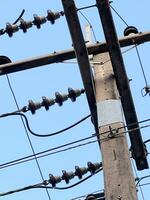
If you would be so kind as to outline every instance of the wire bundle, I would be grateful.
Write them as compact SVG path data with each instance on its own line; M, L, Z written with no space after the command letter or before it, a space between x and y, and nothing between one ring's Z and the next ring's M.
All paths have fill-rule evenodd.
M26 33L28 29L32 27L33 25L37 27L37 29L40 29L42 25L48 21L52 23L50 24L54 24L57 19L64 15L65 14L61 11L62 12L53 12L50 10L47 11L47 15L46 17L44 16L39 16L36 14L33 15L34 19L33 21L25 21L25 20L21 18L19 21L20 21L20 23L18 26L16 23L10 24L12 23L6 23L6 27L0 31L0 35L4 35L2 34L7 33L9 37L12 37L14 33L20 31L18 30L22 30L24 34L25 33Z
M54 105L56 103L60 106L62 106L64 101L68 100L69 97L73 103L74 102L75 102L77 97L78 97L86 91L83 89L77 89L75 90L71 88L68 88L68 94L60 94L59 92L55 92L55 99L51 98L50 100L50 98L46 98L44 95L42 98L42 102L34 102L31 100L28 101L28 106L24 106L20 111L20 112L24 112L31 111L32 114L35 114L36 112L36 110L41 109L39 108L44 107L46 111L48 111L50 106Z

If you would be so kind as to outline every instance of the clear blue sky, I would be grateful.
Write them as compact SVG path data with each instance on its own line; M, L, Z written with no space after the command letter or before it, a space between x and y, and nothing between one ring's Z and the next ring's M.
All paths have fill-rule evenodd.
M28 100L41 101L43 95L53 98L56 91L63 93L67 92L68 87L79 88L83 87L78 67L76 64L66 64L59 63L51 65L45 66L12 74L9 77L20 107L28 104ZM44 24L40 30L35 27L31 28L25 35L20 31L10 38L6 35L0 37L0 55L8 56L13 61L15 61L71 48L72 44L65 17L59 18L54 26L49 23ZM37 111L35 115L28 113L27 114L31 128L36 132L43 134L52 132L66 127L89 114L89 110L85 95L81 95L74 104L69 100L65 102L63 108L57 105L53 105L47 113L43 108ZM90 145L39 159L39 163L45 179L49 179L49 173L56 175L61 175L63 170L74 171L74 165L85 166L88 161L97 162L101 161L101 157L98 145L95 143ZM0 164L32 154L30 146L22 123L19 117L11 117L0 120L1 139L0 140ZM5 27L6 22L14 22L24 8L25 12L23 19L28 20L33 20L33 14L43 15L46 16L48 8L55 11L62 11L61 0L30 1L26 0L19 1L15 0L11 1L7 0L2 0L0 8L0 29ZM0 192L3 192L22 187L41 182L41 178L35 160L29 162L3 169L0 169ZM128 75L132 80L131 87L139 120L150 118L149 110L150 102L149 104L150 96L141 97L141 90L145 85L143 77L135 49L134 49L123 55ZM142 32L150 30L149 25L149 11L150 3L148 0L140 1L133 0L119 1L114 0L112 5L122 16L129 25L134 25ZM44 138L40 138L30 135L35 151L38 152L79 139L90 136L94 131L94 127L89 119L71 130L54 137ZM102 173L100 173L79 186L69 190L60 191L54 190L49 191L52 200L68 200L103 188L103 178ZM16 106L7 82L6 76L0 76L0 82L1 100L0 113L10 112L16 110ZM44 189L35 189L3 197L0 199L9 200L23 200L27 199L48 200L47 194ZM104 38L98 14L96 8L92 8L81 12L83 12L92 24L97 40L101 42ZM150 43L140 45L139 50L149 84L150 84L150 72L149 68L150 64L149 55ZM119 37L123 37L123 32L126 26L113 11L113 14ZM95 0L76 0L77 7L85 6L95 4ZM149 200L149 185L142 188L146 200ZM149 128L141 130L144 140L149 138ZM138 173L138 177L150 174L150 170L145 170ZM87 21L79 14L82 27L84 32L84 27ZM75 178L70 183L75 183L79 180ZM64 181L57 186L66 186ZM139 190L139 200L143 200ZM149 178L141 183L150 182ZM150 151L150 145L147 145L148 151Z

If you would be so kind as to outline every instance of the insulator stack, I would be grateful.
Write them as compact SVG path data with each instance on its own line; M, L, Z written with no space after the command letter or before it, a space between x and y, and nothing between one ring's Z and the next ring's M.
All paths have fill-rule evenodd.
M50 106L54 105L56 103L60 106L62 106L64 101L68 100L70 98L72 102L75 102L77 97L78 97L86 91L83 89L77 89L75 90L71 88L68 89L68 94L61 94L58 92L55 93L55 99L51 98L52 99L46 98L44 95L42 98L42 102L34 102L31 100L28 101L28 106L24 106L21 110L23 112L31 111L32 114L35 114L36 112L36 110L41 109L39 108L44 107L46 111L48 111Z
M33 15L34 19L35 20L29 21L25 21L24 19L20 19L20 23L19 25L15 24L6 23L8 24L6 24L6 28L1 31L0 35L2 35L6 32L10 38L11 37L12 37L14 33L20 30L20 29L24 32L22 33L26 33L28 29L32 27L33 25L37 27L37 29L40 29L43 24L50 21L52 25L53 24L54 24L57 19L64 15L65 14L61 11L62 12L53 12L50 10L47 11L47 15L46 17L44 16L39 16L36 14Z
M66 170L62 170L62 176L53 176L51 173L49 176L49 180L46 182L48 182L53 186L51 187L55 187L57 183L59 183L64 180L66 183L67 184L69 183L71 179L72 179L76 176L80 179L82 179L83 175L84 175L89 172L91 173L91 175L95 174L98 169L102 168L102 163L94 163L88 162L87 165L87 167L82 167L80 168L79 166L75 166L75 172L67 172Z

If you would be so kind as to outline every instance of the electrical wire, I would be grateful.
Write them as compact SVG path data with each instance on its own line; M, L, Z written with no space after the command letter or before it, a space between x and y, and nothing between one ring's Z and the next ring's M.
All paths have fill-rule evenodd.
M0 115L0 118L4 117L13 116L20 116L24 118L28 131L33 135L39 137L48 137L60 134L61 133L69 130L81 123L90 117L92 115L88 115L75 123L69 126L68 127L58 131L48 134L38 134L32 131L29 124L28 120L25 114L17 112L15 113L14 111L13 113L9 113L2 115Z
M83 138L79 140L77 140L73 142L67 143L53 148L34 154L38 157L37 158L42 158L47 156L54 155L54 154L63 152L73 149L77 148L90 144L94 143L98 141L101 141L111 139L107 137L105 138L100 140L100 139L93 140L85 143L82 143L78 145L72 146L71 145L73 145L87 140L91 139L96 136L98 135L94 134L93 135L85 138ZM30 155L19 159L13 160L6 163L4 163L0 165L0 169L2 169L16 165L33 160L36 159L33 156L35 155ZM124 131L126 132L121 132L117 135L119 136L128 132L129 131ZM139 123L145 122L149 120L150 120L150 119L148 119L146 120L140 121ZM111 131L109 131L101 133L102 134L110 132ZM141 126L143 127L137 127L140 128L145 128L145 126ZM58 151L52 152L50 152L55 150L59 150ZM149 127L150 125L146 125L147 128L147 126ZM60 149L63 148L65 148L65 149ZM133 129L129 130L132 131L132 130ZM70 147L67 146L70 146L71 146L71 147ZM123 128L122 126L121 128ZM64 147L68 147L67 148Z
M96 7L96 4L92 4L94 5L91 5L83 7L77 8L77 12L78 11L91 8L94 7Z
M111 4L110 6L111 8L117 15L126 26L128 26L128 24L123 18Z
M144 87L144 89L149 88L148 83L145 72L141 57L140 56L139 50L138 49L138 45L135 45L135 47L138 58L142 72L144 79L146 87ZM123 18L116 10L115 8L114 10L114 7L110 5L110 6L112 9L124 23L128 28L128 24Z
M36 163L38 169L41 177L44 182L44 177L38 161L36 157L34 148L32 142L28 133L27 129L23 120L23 118L20 114L20 118L22 122L27 138L31 148L32 152L34 156L34 159ZM19 105L17 101L17 99L14 91L11 85L11 83L8 75L6 74L7 81L11 92L15 102L16 106L19 112L19 109L20 111ZM49 193L47 189L46 188L46 192L49 200L51 200L50 194Z
M89 24L92 31L95 42L97 42L96 35L92 25L88 18L81 12L81 11L80 9L79 12L82 16L88 23Z
M15 24L19 22L19 21L23 16L25 12L25 9L23 9L19 17L17 18L13 24Z
M136 51L138 58L141 68L143 75L146 86L148 86L148 84L146 76L144 69L144 68L140 54L137 46L135 46Z
M150 175L146 175L148 176L145 176L138 178L138 180L136 184L137 187L141 181L147 178L150 178Z
M50 152L54 150L52 149L58 149L62 147L60 146L56 147L45 151L48 152L50 153L40 152L37 154L36 155L38 159L41 158L52 155L59 153L60 153L70 150L85 146L91 144L95 143L96 142L100 140L95 139L97 140L93 140L88 142L73 146L63 149L52 152ZM20 164L22 163L31 161L35 159L33 156L34 155L29 155L31 156L28 156L18 159L5 163L4 163L0 165L0 169L8 168L9 167ZM68 143L67 145L69 145ZM42 155L43 154L45 155Z
M46 181L44 179L43 183L39 183L39 184L32 185L18 189L9 191L10 192L0 193L0 197L16 193L24 191L31 189L39 189L37 188L45 189L49 189L64 190L69 189L74 187L84 182L92 177L102 170L102 168L100 168L100 169L95 172L95 173L90 175L78 182L72 185L65 187L58 187L46 186L41 186L46 184L45 183L47 184L46 185L50 182L46 180Z

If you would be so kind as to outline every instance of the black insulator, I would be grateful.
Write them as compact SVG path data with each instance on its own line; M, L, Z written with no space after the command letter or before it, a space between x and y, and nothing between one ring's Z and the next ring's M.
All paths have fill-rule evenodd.
M56 99L55 97L55 102L58 103L59 106L62 106L64 101L66 101L68 99L68 95L64 94L62 95L58 92L56 92L55 95Z
M124 31L124 36L129 36L131 34L137 34L138 33L138 29L136 27L132 26L128 26Z
M100 163L95 163L93 164L92 162L88 162L87 164L88 168L88 172L89 170L91 174L95 174L96 171L101 167L102 167L102 164Z
M55 22L55 16L54 12L53 12L50 10L48 10L47 13L47 17L46 17L48 21L50 21L53 25Z
M35 14L34 17L33 25L34 23L35 27L36 25L38 29L40 29L42 24L43 24L47 21L45 16L44 18L43 16L41 17Z
M51 187L55 187L57 183L61 182L61 180L62 180L60 176L53 176L51 173L49 176L49 183L53 186Z
M75 90L71 88L68 88L68 97L72 100L70 101L75 102L77 97L81 95L81 94L85 92L85 90L83 89L79 90L77 89Z
M20 29L22 29L25 34L27 31L27 29L31 28L33 26L33 22L31 21L24 21L22 18L20 21L20 27L19 25Z
M42 99L42 106L44 106L46 110L49 110L49 107L55 104L55 100L53 99L49 99L43 96Z
M30 110L32 114L35 114L36 110L40 108L41 108L41 103L35 103L31 100L29 100L28 103L28 110Z
M74 172L67 172L64 170L62 170L63 175L62 176L62 180L66 180L65 181L67 185L71 179L74 178L75 175Z
M12 37L14 35L12 34L16 32L20 29L19 28L16 24L12 24L8 23L6 25L6 30L5 28L6 33L10 36L8 37Z
M75 175L78 176L79 179L82 179L82 176L88 172L88 169L86 167L80 168L79 166L75 166Z

